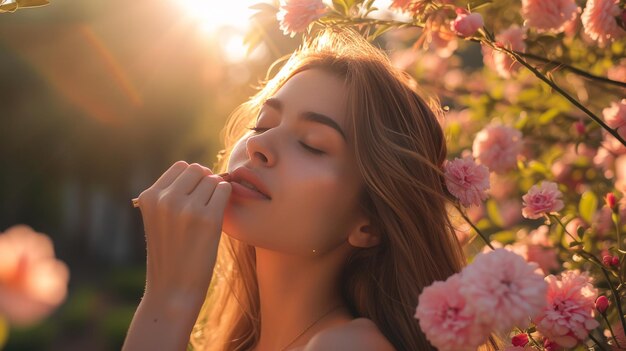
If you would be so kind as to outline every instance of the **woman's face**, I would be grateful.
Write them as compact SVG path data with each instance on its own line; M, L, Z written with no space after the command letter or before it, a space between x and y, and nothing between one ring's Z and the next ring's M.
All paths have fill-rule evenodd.
M232 237L258 247L294 254L319 253L329 250L345 242L348 234L358 219L358 197L362 184L346 136L346 87L341 79L323 70L312 69L298 73L285 83L261 108L255 127L260 129L248 133L236 143L229 159L228 170L234 177L233 191L225 213L223 231ZM270 197L264 197L255 192L249 192L239 183L238 176L253 183Z

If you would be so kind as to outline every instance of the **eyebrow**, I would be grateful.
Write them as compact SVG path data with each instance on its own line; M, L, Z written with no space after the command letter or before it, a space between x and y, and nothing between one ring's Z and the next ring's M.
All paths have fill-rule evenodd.
M338 132L346 142L347 139L345 134L339 125L331 118L325 115L318 113L310 111L311 112L304 112L301 117L303 119L307 121L316 122L327 126L332 128ZM283 103L279 100L275 98L268 98L263 104L263 106L268 106L282 112L283 107Z

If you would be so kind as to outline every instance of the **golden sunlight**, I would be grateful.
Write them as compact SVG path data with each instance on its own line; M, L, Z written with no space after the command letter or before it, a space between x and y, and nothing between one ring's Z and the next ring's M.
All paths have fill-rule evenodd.
M222 27L233 27L238 29L245 30L249 24L249 18L256 11L249 8L251 6L261 1L257 0L218 1L214 0L172 0L180 5L188 17L197 21L202 30L208 33L211 33Z

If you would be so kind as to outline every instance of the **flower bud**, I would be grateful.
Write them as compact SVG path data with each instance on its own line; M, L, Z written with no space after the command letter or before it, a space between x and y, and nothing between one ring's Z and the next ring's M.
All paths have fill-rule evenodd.
M602 263L607 267L611 267L613 263L613 256L609 255L604 255L602 258Z
M604 314L606 311L609 305L609 301L607 297L603 295L597 298L595 302L595 306L596 310L602 314Z
M518 347L524 347L529 341L528 335L524 333L520 333L512 337L512 345Z
M574 123L575 128L577 133L581 136L585 134L585 126L583 122L582 121L578 121Z
M615 195L611 192L610 192L606 194L605 199L606 203L609 208L613 210L616 204L616 200Z
M617 256L613 256L612 259L611 264L614 266L618 267L619 265L619 257Z

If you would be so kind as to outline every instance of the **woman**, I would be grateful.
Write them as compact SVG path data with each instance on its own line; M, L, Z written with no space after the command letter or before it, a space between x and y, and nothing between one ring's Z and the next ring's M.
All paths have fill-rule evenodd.
M217 170L230 172L226 180L207 168L179 160L152 186L138 197L147 237L148 254L146 292L133 320L125 344L125 350L151 349L182 350L190 340L197 350L251 350L258 351L295 350L434 350L425 338L414 315L420 291L436 280L443 280L461 269L464 259L447 214L447 201L451 198L445 188L442 165L446 157L445 139L433 107L429 107L416 91L414 82L391 66L386 56L353 32L327 30L293 54L279 72L259 92L234 112L225 130L226 148Z

